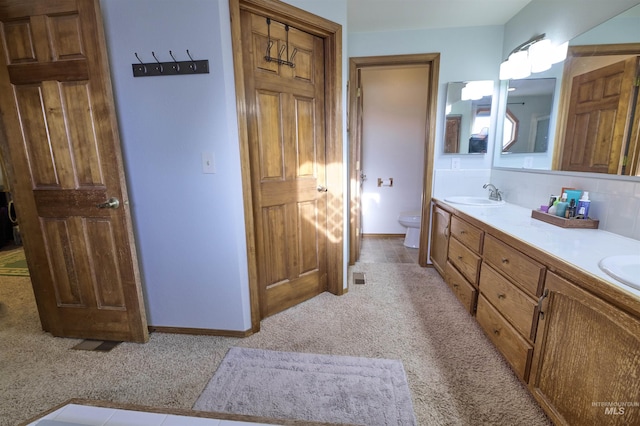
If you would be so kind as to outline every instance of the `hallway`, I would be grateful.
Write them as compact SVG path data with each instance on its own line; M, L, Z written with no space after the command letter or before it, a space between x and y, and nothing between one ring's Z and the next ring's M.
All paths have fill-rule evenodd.
M411 248L403 246L404 237L367 237L363 237L359 262L364 263L418 263L418 249Z

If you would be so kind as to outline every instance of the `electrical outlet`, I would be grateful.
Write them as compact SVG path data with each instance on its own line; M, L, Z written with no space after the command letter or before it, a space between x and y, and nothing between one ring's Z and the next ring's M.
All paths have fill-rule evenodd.
M208 174L212 174L216 173L214 156L213 152L202 152L202 167L203 173Z
M451 159L451 169L455 170L459 170L460 168L460 158L455 157Z

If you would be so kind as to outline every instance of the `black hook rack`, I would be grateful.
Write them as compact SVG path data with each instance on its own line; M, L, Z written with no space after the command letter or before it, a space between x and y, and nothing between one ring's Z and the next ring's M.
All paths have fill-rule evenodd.
M209 73L209 60L194 60L191 55L188 49L186 51L189 60L185 61L177 61L172 51L169 51L172 61L168 62L161 62L153 51L151 52L155 62L146 63L142 61L136 51L135 55L139 63L132 64L133 76L136 77L153 76L174 75L201 74Z
M271 49L274 43L271 39L270 33L271 19L266 17L268 37L266 53L264 59L268 62L275 62L281 65L287 65L294 69L295 65L293 61L297 52L297 48L294 48L292 53L289 58L289 25L284 24L285 30L285 45L281 46L277 58L271 56ZM282 55L286 52L285 59L282 59Z

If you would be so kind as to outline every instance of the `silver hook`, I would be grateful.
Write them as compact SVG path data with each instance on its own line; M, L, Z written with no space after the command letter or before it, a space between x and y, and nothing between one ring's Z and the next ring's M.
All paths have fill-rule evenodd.
M175 71L179 73L180 71L180 66L178 62L173 55L171 50L169 50L169 53L175 64L172 65L172 67Z
M145 64L143 62L139 57L137 53L138 52L134 52L135 55L138 60L142 66L142 70L144 74L147 74L147 68Z
M194 60L190 54L189 50L187 48L186 52L192 62L191 66L190 64L189 67L190 69L195 72L197 68L197 66Z
M163 66L157 58L155 54L156 53L152 51L152 55L158 64L158 66L156 67L160 73L163 73L164 71Z

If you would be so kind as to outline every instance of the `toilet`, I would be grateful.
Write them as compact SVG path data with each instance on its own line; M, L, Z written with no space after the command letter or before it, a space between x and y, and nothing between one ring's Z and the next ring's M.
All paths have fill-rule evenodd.
M419 248L419 243L421 220L421 211L405 211L401 212L398 218L399 223L407 228L404 242L404 246L412 248Z

